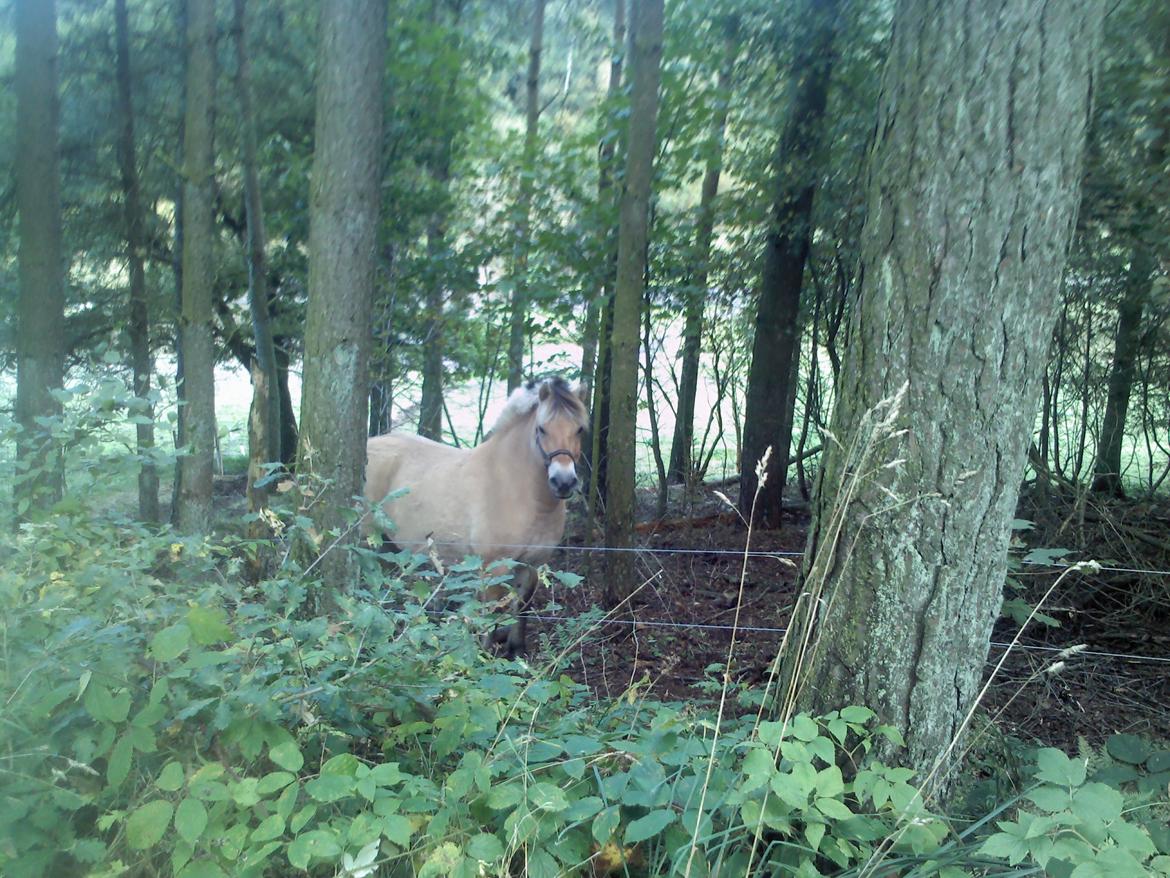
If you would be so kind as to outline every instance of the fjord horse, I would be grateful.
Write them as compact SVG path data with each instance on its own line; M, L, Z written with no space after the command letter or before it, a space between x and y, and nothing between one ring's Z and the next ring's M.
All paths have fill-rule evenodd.
M429 539L440 560L453 563L469 555L479 556L489 571L503 572L502 559L514 559L513 578L515 624L488 635L489 644L503 644L509 657L525 651L526 613L537 585L536 566L546 562L565 533L565 501L578 486L581 442L590 417L579 395L561 377L526 384L512 392L504 409L485 441L471 449L456 448L414 435L390 434L369 438L365 496L370 503L380 503L396 529L387 537L402 550L427 551ZM480 594L488 601L506 597L506 587L493 586ZM391 498L387 496L403 488L407 493Z

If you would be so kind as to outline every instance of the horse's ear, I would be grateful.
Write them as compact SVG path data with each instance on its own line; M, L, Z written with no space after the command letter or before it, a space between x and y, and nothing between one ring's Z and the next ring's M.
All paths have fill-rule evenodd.
M541 402L546 401L551 392L550 384L548 381L544 381L539 385L538 398Z
M578 380L575 384L572 389L574 393L582 403L588 406L591 394L589 386L583 381Z

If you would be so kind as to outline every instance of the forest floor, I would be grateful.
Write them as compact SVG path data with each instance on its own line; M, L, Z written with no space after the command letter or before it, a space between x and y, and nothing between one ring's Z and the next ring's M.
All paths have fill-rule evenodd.
M1036 522L1015 554L1022 559L1030 548L1064 546L1070 549L1040 558L1093 559L1118 570L1069 574L1042 608L1059 626L1031 622L997 671L995 667L1020 629L1017 623L1002 617L993 632L987 678L992 680L982 707L1002 733L1075 751L1080 737L1097 746L1113 733L1130 732L1170 740L1170 576L1130 571L1170 569L1170 504L1090 503L1083 497L1038 499L1025 493L1020 515ZM743 587L731 676L739 685L765 686L795 599L794 585L807 533L808 511L797 508L778 530L754 530L748 558L743 555L747 532L727 503L709 489L683 503L673 497L666 519L654 520L652 491L641 496L637 567L644 584L626 607L595 626L568 652L569 675L593 688L601 698L615 698L635 688L639 696L711 702L717 699L722 664L727 662L741 578ZM586 577L576 589L554 585L537 601L538 615L530 633L530 646L549 651L552 641L539 636L602 604L604 580L602 553L588 549L601 540L585 536L583 519L577 516L551 565ZM1020 564L1013 578L1022 585L1018 596L1033 606L1062 571L1054 565ZM1083 643L1085 650L1065 658L1060 651ZM538 651L533 661L551 657Z

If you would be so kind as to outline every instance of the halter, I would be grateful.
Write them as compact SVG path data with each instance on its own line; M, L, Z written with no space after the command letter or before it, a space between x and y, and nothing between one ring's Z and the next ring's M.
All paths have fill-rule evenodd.
M545 451L541 443L541 435L538 427L534 433L535 443L537 449L542 456L546 468L550 466L554 458L561 456L565 456L569 457L571 461L576 462L576 457L574 453L567 449L562 448L554 450L550 452Z

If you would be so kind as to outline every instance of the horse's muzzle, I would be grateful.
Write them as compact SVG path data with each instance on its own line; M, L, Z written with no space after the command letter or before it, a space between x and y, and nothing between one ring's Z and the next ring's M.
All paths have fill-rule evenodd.
M572 495L578 486L579 480L575 473L571 471L563 471L550 474L548 480L551 491L558 499L567 499Z

